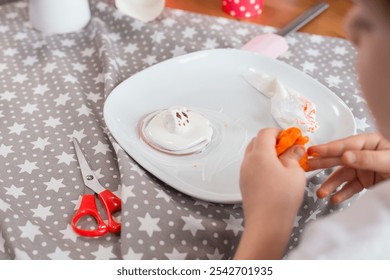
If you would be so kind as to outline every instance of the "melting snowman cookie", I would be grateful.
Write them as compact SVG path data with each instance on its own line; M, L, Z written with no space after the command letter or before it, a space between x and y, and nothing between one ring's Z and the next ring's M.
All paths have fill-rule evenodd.
M210 143L213 133L210 121L202 115L185 107L170 107L170 108L151 113L141 120L139 127L139 132L142 139L150 146L162 152L177 155L187 155L200 152Z

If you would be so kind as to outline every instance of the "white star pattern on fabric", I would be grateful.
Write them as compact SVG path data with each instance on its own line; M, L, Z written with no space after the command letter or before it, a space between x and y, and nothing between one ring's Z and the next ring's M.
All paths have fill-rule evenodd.
M2 212L6 212L6 210L10 209L10 205L0 198L0 209Z
M95 53L95 49L90 47L89 48L85 48L81 53L83 57L90 57Z
M215 39L207 39L205 43L203 44L203 48L206 49L214 49L219 47L219 45Z
M45 67L44 66L43 70L45 74L50 73L52 73L55 69L59 68L58 67L56 63L47 63Z
M68 224L66 228L66 229L59 231L62 235L62 238L65 239L71 240L72 242L76 242L77 240L78 235L75 233L70 224Z
M314 35L310 37L310 41L313 43L319 44L323 42L324 40L324 38L318 35Z
M348 52L346 48L344 47L346 46L336 46L333 50L334 53L338 55L346 55Z
M33 89L34 94L41 95L42 95L48 91L49 91L49 88L47 84L43 84L45 85L39 85L34 88Z
M179 46L176 45L172 51L171 52L173 57L179 56L188 53L185 51L185 47Z
M155 64L157 61L156 56L152 55L147 55L143 60L144 63L150 65Z
M144 176L145 172L141 167L136 164L133 164L129 162L130 166L131 166L131 170L135 172L140 176L142 176L140 177Z
M5 91L5 92L0 94L1 98L1 100L4 100L11 101L11 100L16 98L16 93L14 92Z
M363 133L366 129L370 127L371 126L367 123L367 119L366 117L362 118L355 117L356 127L357 125L357 130L363 131Z
M356 95L352 95L356 98L356 102L358 103L362 103L361 102L366 104L366 100L360 95L354 94Z
M87 70L87 66L85 64L77 63L73 63L72 66L74 70L79 72L82 73Z
M58 159L58 164L63 163L67 164L65 165L70 165L71 162L76 161L73 154L68 154L64 152L62 152L62 154L58 156L55 157Z
M54 215L54 213L50 211L51 207L52 206L43 207L40 203L37 208L30 210L35 214L32 216L40 218L44 221L46 221L47 217L50 216Z
M141 224L139 228L140 231L146 231L149 237L151 237L155 231L161 231L161 229L157 224L159 223L160 219L161 218L152 218L147 212L144 218L140 217L137 217L138 220Z
M68 82L74 84L78 82L77 78L74 76L70 74L65 75L63 76L64 82Z
M141 260L143 256L143 253L135 253L133 249L130 247L129 247L128 251L124 256L123 255L124 259L133 260Z
M78 116L81 117L79 116L83 116L83 115L88 117L92 112L92 110L85 105L84 104L79 108L75 110L78 112Z
M32 242L34 242L34 240L37 235L41 235L42 233L39 226L33 224L29 221L27 221L27 222L24 226L20 226L18 227L21 231L22 232L21 235L22 238L27 238Z
M53 55L59 57L57 58L62 58L66 57L66 53L63 52L59 50L56 50L52 51Z
M296 216L295 218L293 227L299 227L299 221L301 220L302 216Z
M108 144L105 144L100 141L98 141L97 145L91 148L96 151L95 152L94 154L96 155L100 153L104 154L105 155L108 153L106 152L111 152L111 151Z
M37 104L33 104L27 103L26 105L21 107L22 111L22 113L27 113L32 114L36 111L38 111Z
M192 39L197 33L197 31L192 27L186 27L182 32L182 36L186 39Z
M23 40L27 38L27 34L25 33L19 32L15 34L14 39L19 41Z
M104 99L98 94L100 93L95 93L91 92L87 94L86 95L88 100L90 100L95 103L99 102L97 101Z
M14 83L18 83L22 84L23 83L27 80L28 80L27 75L25 74L18 74L13 77L12 78L12 79Z
M3 144L1 144L0 147L0 155L4 157L5 159L8 155L9 154L15 152L12 149L13 146L7 146Z
M49 258L53 260L71 260L70 255L70 251L64 251L62 250L58 247L56 247L54 252L47 255L48 257Z
M219 248L216 248L213 254L207 254L208 258L211 260L222 260L224 256L224 254L220 253L218 249Z
M312 72L317 69L317 65L316 67L315 63L306 61L302 64L301 65L302 67L304 72Z
M3 50L3 54L6 56L10 56L12 57L18 53L17 49L12 48L8 48L8 49Z
M112 253L113 249L113 246L110 246L106 247L102 245L99 245L99 247L97 251L90 253L96 257L96 259L100 259L104 260L115 259L116 257L116 255Z
M305 221L305 223L307 223L311 220L316 220L317 218L317 216L321 211L322 213L321 209L317 209L311 214L310 215Z
M191 215L187 216L183 216L182 219L184 222L185 223L182 229L184 231L185 231L189 230L193 236L195 236L198 230L205 230L205 228L202 224L202 219L197 219Z
M48 141L49 137L44 138L44 139L40 137L37 137L39 138L35 141L31 142L33 145L33 149L39 149L43 151L44 150L46 146L50 145L50 142Z
M160 189L156 189L155 187L155 189L157 193L156 198L161 198L165 200L167 202L169 202L171 199L171 195L170 197L167 193Z
M125 49L123 50L127 53L133 54L135 52L139 50L137 49L139 49L137 44L135 43L129 43Z
M30 256L24 251L21 250L17 248L15 250L15 260L31 260Z
M327 77L325 78L327 79L325 79L328 84L329 87L339 87L339 85L342 81L339 76L335 76L331 75Z
M166 18L162 20L163 25L166 27L171 27L173 26L178 22L171 18Z
M70 142L73 138L75 138L79 141L77 142L81 142L83 138L87 136L88 135L84 134L84 129L82 129L78 131L76 130L74 130L72 134L68 135L66 135L70 138Z
M19 124L15 122L12 126L11 126L7 128L11 131L9 132L10 134L14 133L18 135L20 135L22 132L28 130L25 128L25 124Z
M54 118L51 116L50 115L49 119L42 121L45 123L45 127L49 127L56 128L57 126L62 124L62 121L61 123L59 116L58 118Z
M152 34L152 39L154 42L159 44L166 38L164 32L157 31L156 30L154 34Z
M9 68L8 67L5 63L0 63L0 73Z
M241 36L245 36L249 34L249 30L246 28L240 28L235 31L236 34Z
M128 198L132 197L136 197L137 196L133 193L134 185L127 186L123 185L122 184L121 200L125 202L126 202Z
M232 214L231 216L230 214L229 219L223 219L224 223L225 221L227 225L226 230L231 230L233 231L235 236L237 236L239 232L240 232L243 230L243 226L242 225L243 219L241 218L235 218Z
M340 60L335 60L331 61L331 66L334 67L341 68L345 66L344 62Z
M31 66L38 62L38 59L34 56L27 56L29 57L25 57L27 58L23 60L23 64L26 66Z
M141 30L145 25L146 24L141 21L135 21L133 22L132 22L131 26L133 30L134 31Z
M308 197L312 197L315 203L317 200L316 190L317 188L310 182L309 181L309 185L306 189L307 195Z
M31 162L27 160L24 160L26 161L22 164L18 165L19 168L20 166L20 173L26 172L26 173L30 174L35 170L40 169L36 166L37 162Z
M25 187L18 187L20 188L13 186L15 185L11 185L9 188L5 187L3 188L7 190L6 194L8 195L12 195L15 199L17 199L21 196L23 196L27 195L23 192L24 188Z
M185 260L188 254L189 253L181 253L176 249L174 248L172 251L172 253L165 253L164 255L170 260Z
M67 101L71 100L70 95L69 97L69 93L64 93L66 94L61 94L55 99L54 100L56 103L56 107L60 106L61 105L65 106L67 102Z
M306 50L306 52L309 56L316 57L320 56L320 52L316 49L309 48L311 49Z
M64 179L63 178L59 179L56 179L52 177L49 182L47 182L43 183L48 187L46 189L47 191L51 190L55 190L53 191L58 192L60 188L62 188L67 187L62 183Z

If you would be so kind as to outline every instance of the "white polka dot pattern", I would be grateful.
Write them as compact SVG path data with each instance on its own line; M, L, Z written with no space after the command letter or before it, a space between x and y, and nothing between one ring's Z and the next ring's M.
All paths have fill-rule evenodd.
M65 35L45 36L32 29L28 22L27 0L0 6L0 124L0 259L227 259L232 257L243 229L242 206L207 203L185 196L153 177L129 157L109 134L102 115L104 101L114 87L128 77L151 65L178 55L203 49L224 48L238 48L256 35L274 30L271 28L168 9L156 20L146 24L127 17L102 1L91 0L93 19L83 31ZM357 86L353 70L354 50L346 40L297 33L287 37L291 50L280 59L314 77L335 92L352 109L360 132L371 130L373 125ZM120 236L109 234L100 238L89 239L76 236L69 224L84 189L71 141L74 136L79 140L100 181L122 198L122 232ZM339 210L316 198L315 191L328 173L322 172L308 183L305 200L297 216L288 249L295 247L306 224L322 215Z
M257 17L262 13L264 0L222 0L222 9L228 14L234 17L248 19Z

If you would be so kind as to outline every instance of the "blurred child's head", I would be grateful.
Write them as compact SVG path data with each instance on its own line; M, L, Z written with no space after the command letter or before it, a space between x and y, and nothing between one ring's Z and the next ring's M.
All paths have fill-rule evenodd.
M355 4L346 19L346 29L349 38L356 47L358 52L357 62L356 67L361 87L364 95L375 119L379 130L386 139L390 140L390 0L354 0Z

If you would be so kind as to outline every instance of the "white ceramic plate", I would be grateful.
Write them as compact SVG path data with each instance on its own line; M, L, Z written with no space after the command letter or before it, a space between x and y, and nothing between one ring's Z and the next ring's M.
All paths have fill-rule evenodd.
M147 170L172 187L188 195L207 201L222 203L234 203L242 201L239 186L239 169L247 143L263 127L278 127L270 114L270 101L250 86L240 75L245 71L252 70L279 77L283 84L300 92L317 105L319 129L311 138L311 144L317 144L354 134L356 125L352 114L346 105L329 89L307 75L282 62L248 52L234 49L217 49L192 53L168 60L141 71L124 81L114 89L106 101L104 109L104 117L109 130L117 141L129 155ZM215 131L211 144L202 153L186 156L174 156L161 153L150 147L141 140L137 131L137 124L143 116L153 111L177 105L198 111L211 120ZM308 177L314 174L309 172Z

